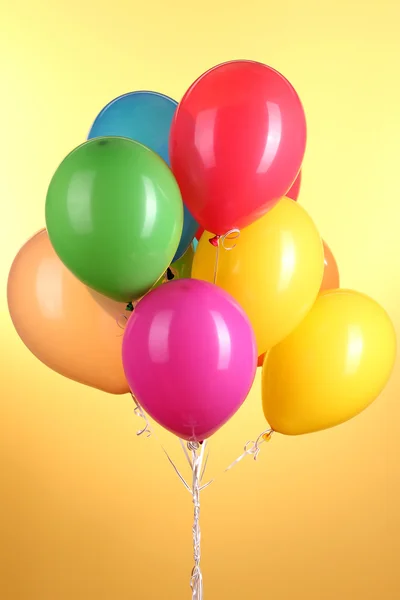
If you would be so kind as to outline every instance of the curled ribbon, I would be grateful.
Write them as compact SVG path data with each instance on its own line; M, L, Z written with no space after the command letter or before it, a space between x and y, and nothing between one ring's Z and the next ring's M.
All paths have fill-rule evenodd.
M178 468L171 457L158 438L158 437L154 432L151 427L148 419L145 413L137 400L133 394L131 393L132 398L136 406L134 410L135 415L143 419L146 426L136 432L136 435L139 436L145 435L147 438L151 436L156 437L165 455L181 481L187 490L191 493L192 491L185 479L180 472Z
M200 564L201 558L200 502L200 492L216 480L212 479L202 486L201 484L207 464L209 453L204 460L205 449L207 445L207 440L201 443L194 441L189 441L186 446L182 439L179 440L192 471L192 486L189 486L164 447L158 439L161 447L185 488L191 493L194 507L194 515L192 529L194 566L191 573L190 584L192 592L192 600L203 600L203 578ZM273 433L273 429L268 429L260 434L255 440L250 440L246 442L243 453L225 469L225 472L229 470L246 456L251 454L256 461L260 451L260 445L265 442L270 440ZM132 397L135 404L134 414L144 420L145 426L136 432L138 436L145 435L145 437L149 437L154 433L150 425L148 418L137 400L132 393Z
M224 471L225 473L231 469L244 458L248 455L253 455L254 460L257 460L260 450L260 445L265 442L270 440L273 433L273 429L268 429L260 434L255 441L251 440L247 441L244 447L244 452L227 467ZM200 491L212 484L215 480L215 478L210 480L204 484L200 487Z
M218 272L219 254L220 246L227 251L231 251L236 247L236 243L229 246L226 244L227 240L235 240L239 238L240 234L240 230L235 228L230 230L221 236L215 236L208 241L216 248L216 257L214 269L213 283L216 284L217 276Z
M203 583L202 574L200 566L201 552L200 510L200 483L202 475L202 468L205 448L206 444L205 442L201 445L197 442L188 442L188 448L192 454L191 460L192 468L192 496L194 507L194 519L192 528L193 540L193 545L194 565L191 576L190 584L192 591L192 600L203 600Z

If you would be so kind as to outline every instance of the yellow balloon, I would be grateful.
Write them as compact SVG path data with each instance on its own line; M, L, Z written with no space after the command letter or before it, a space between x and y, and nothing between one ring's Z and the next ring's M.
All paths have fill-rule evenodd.
M380 393L389 379L394 363L396 351L396 338L393 324L384 309L369 297L351 290L331 290L321 294L304 320L285 340L270 350L264 361L262 375L262 390L264 414L272 429L283 434L294 435L309 433L335 426L355 416L368 406Z
M265 215L241 231L238 239L224 241L227 246L237 244L230 252L220 242L217 276L216 283L234 297L247 313L255 332L259 356L275 345L288 335L301 321L311 308L318 294L324 271L324 254L322 242L318 231L313 221L302 207L291 199L284 197ZM192 271L192 277L213 282L216 258L216 248L208 242L213 235L204 231L194 256Z

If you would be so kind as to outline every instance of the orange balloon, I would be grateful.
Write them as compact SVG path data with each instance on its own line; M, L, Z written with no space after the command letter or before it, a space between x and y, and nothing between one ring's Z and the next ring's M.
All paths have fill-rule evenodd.
M323 278L320 289L320 292L327 290L339 289L340 285L340 281L338 267L335 259L328 245L323 240L324 254L324 271Z
M129 388L123 370L121 350L123 335L123 327L128 317L125 304L111 300L91 290L76 279L63 264L53 250L46 231L42 230L31 238L21 249L14 260L10 271L7 290L9 311L16 331L29 350L42 362L55 371L77 382L114 394L129 393Z
M320 288L320 292L328 290L338 289L340 286L340 280L338 268L336 261L329 247L323 239L324 257L324 270L323 279ZM264 353L258 357L258 367L262 367L264 361L265 353Z

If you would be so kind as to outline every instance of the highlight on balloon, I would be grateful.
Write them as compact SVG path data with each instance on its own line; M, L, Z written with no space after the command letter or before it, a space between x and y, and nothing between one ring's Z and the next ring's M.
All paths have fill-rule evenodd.
M138 434L153 437L159 425L177 438L189 466L190 480L180 472L172 457L162 449L194 503L193 539L194 567L190 581L194 600L204 598L200 557L200 494L213 480L205 481L209 439L238 411L247 398L260 366L262 406L265 417L252 441L237 440L244 449L227 470L249 455L256 459L263 443L278 435L297 436L318 432L352 419L377 399L389 380L396 356L396 339L393 325L385 309L361 291L341 288L339 266L325 236L302 205L301 182L304 167L307 131L304 107L290 82L272 67L250 60L236 60L215 66L194 81L179 102L155 91L134 91L111 100L93 120L87 140L77 140L77 147L63 158L50 179L44 206L44 228L25 243L12 263L7 289L9 311L16 331L28 350L50 369L82 385L133 399L132 411L145 422Z

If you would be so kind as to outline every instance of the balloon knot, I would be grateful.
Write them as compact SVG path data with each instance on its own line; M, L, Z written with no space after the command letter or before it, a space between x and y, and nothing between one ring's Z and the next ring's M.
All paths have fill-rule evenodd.
M209 243L215 247L218 247L219 245L219 241L221 236L219 235L215 235L214 237L209 239Z
M126 311L131 312L133 312L134 308L134 307L132 302L129 302L126 307Z
M272 428L271 430L266 433L265 432L262 436L262 439L266 442L270 441L273 433L273 432Z

